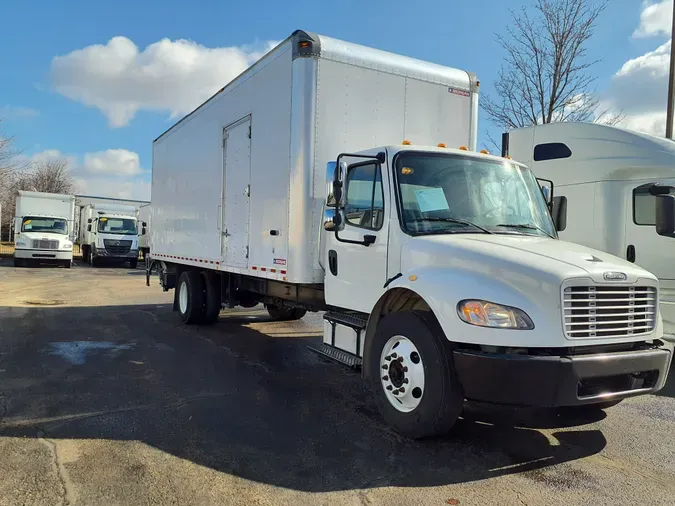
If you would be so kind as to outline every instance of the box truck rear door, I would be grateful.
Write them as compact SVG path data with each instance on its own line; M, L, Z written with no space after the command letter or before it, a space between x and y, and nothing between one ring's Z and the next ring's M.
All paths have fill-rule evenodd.
M249 231L250 187L251 142L250 135L251 118L248 116L225 128L223 134L223 191L224 201L222 206L223 218L221 250L224 264L235 267L248 267Z

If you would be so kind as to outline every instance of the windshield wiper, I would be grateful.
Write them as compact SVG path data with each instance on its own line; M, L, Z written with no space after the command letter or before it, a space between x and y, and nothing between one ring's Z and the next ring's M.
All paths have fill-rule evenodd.
M550 238L555 238L547 232L542 228L536 225L532 224L499 224L495 226L510 228L521 229L535 230L539 231L543 233Z
M487 234L493 234L493 232L474 223L467 220L456 218L432 217L422 218L412 220L416 223L425 221L436 222L442 222L455 223L475 228Z

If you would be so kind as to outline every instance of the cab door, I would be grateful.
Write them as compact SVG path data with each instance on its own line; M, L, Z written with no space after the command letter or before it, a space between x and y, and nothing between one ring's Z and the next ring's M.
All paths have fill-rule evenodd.
M343 186L344 190L344 208L341 212L342 222L337 233L325 232L326 246L324 250L325 282L325 300L330 305L362 312L369 314L383 292L387 277L387 256L389 232L389 204L385 196L390 194L387 178L383 176L383 166L376 160L366 160L348 166Z

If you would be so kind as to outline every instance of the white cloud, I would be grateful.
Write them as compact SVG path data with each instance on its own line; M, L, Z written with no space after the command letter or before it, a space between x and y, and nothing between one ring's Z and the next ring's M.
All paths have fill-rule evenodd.
M51 78L54 89L69 98L99 109L106 115L112 128L126 126L140 110L169 111L173 118L188 113L256 61L276 43L270 42L261 45L263 52L249 46L208 48L191 41L182 39L173 41L166 38L149 45L141 51L129 38L118 36L111 39L104 45L91 45L54 58L51 65Z
M101 177L91 178L78 177L74 179L78 193L84 195L110 197L126 199L150 201L151 183L148 181L140 179L130 180L124 180Z
M662 0L662 2L654 3L650 1L644 2L644 7L641 13L639 26L633 34L633 38L643 38L661 35L670 35L672 28L673 4L672 0Z
M606 101L601 105L615 112L622 111L625 115L622 126L635 130L655 135L664 136L665 130L667 99L667 87L669 71L670 51L671 42L667 42L656 49L636 58L627 61L613 77Z
M138 153L122 149L110 149L108 150L85 154L83 158L83 169L92 173L100 173L133 176L141 173L140 161Z
M145 171L141 168L139 156L136 152L120 149L112 149L96 152L86 153L81 156L67 155L58 150L51 149L43 151L26 156L22 155L23 160L29 164L56 158L66 158L76 187L76 193L98 196L113 197L140 200L150 200L150 182L142 177Z

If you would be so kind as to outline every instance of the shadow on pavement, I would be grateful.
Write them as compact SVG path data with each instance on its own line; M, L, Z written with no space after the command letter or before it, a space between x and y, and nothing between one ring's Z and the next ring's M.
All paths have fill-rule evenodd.
M4 370L0 387L0 436L35 437L39 433L51 439L138 440L175 456L226 473L262 483L305 491L328 491L389 486L431 486L461 483L521 472L541 473L540 469L592 455L602 451L607 442L599 430L573 430L549 434L513 425L514 419L498 411L470 411L446 438L415 442L401 438L383 425L358 374L324 361L306 349L308 343L318 339L315 328L303 321L290 324L270 322L256 310L236 312L208 328L182 326L168 304L140 306L36 308L0 308L0 369ZM100 465L95 455L81 455L77 466Z

